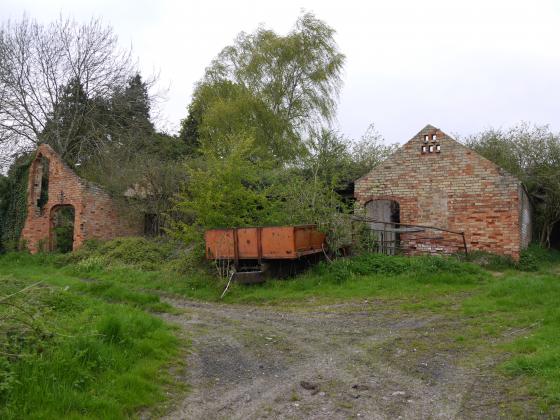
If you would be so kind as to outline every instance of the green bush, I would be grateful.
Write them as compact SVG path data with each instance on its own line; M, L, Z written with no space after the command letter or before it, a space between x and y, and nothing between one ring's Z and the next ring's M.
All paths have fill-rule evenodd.
M102 244L96 252L104 257L107 261L137 266L144 269L153 270L161 267L162 263L170 259L173 254L174 248L170 242L162 241L155 241L140 237L131 237L127 238L120 238L109 241Z
M516 269L516 263L511 257L492 253L484 251L477 251L470 251L466 257L462 257L467 261L488 269L488 270L501 271L509 269Z
M536 244L532 244L526 249L521 252L520 258L517 267L523 271L538 271L542 266L551 264L551 263L560 261L560 253L556 250L548 249Z
M473 275L477 276L482 275L482 270L475 265L462 262L453 257L425 256L408 257L400 256L388 256L380 254L365 254L350 258L340 258L331 263L322 262L312 269L311 275L321 276L324 280L339 284L355 276L378 275L394 276L405 275L414 276L420 279L427 279L438 274L447 276L447 282L468 281Z
M490 270L501 271L513 269L524 271L537 271L541 266L560 261L560 254L557 250L547 249L537 244L533 244L521 252L519 261L515 261L510 257L491 253L483 251L470 251L467 257L460 257L468 261Z
M57 266L72 265L78 271L84 273L100 270L109 265L117 265L133 266L145 270L157 270L171 262L185 256L181 254L182 246L174 242L164 239L150 239L142 237L125 237L103 242L99 241L86 241L80 249L70 254L57 256L56 261Z

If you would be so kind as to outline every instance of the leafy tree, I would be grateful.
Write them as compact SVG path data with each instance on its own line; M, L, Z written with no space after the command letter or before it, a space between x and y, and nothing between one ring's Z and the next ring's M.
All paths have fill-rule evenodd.
M226 47L213 62L206 72L205 81L215 82L222 80L230 80L243 86L263 99L273 111L297 128L309 126L310 121L326 120L330 121L334 116L337 95L341 86L341 74L344 62L344 55L339 52L334 37L334 30L310 13L306 13L298 19L293 30L287 36L280 36L270 30L260 28L253 34L239 33L234 45Z
M307 143L308 153L302 157L302 167L307 178L320 180L330 188L335 190L344 188L368 172L385 159L398 148L398 145L385 145L383 137L377 132L373 124L368 127L365 134L357 141L352 141L347 139L335 132L323 128L317 133L312 133Z
M541 244L549 247L551 243L551 234L560 221L560 135L552 133L547 126L534 126L524 123L507 130L501 130L491 129L465 139L467 145L519 178L524 183L535 210L534 218L537 235Z
M274 144L274 133L277 126L277 120L264 103L244 87L229 81L222 81L211 84L204 84L199 86L196 92L191 106L199 110L200 120L196 125L196 133L198 137L193 138L193 144L198 145L204 143L204 147L214 149L216 153L221 154L227 153L226 149L233 144L229 141L224 141L225 138L241 138L249 134L255 140L254 145L255 149L261 157L285 157L290 151L286 150L285 144ZM181 135L186 139L187 118L184 122L185 129Z
M352 162L349 173L349 179L355 180L366 174L387 158L399 148L399 144L393 144L387 145L382 135L376 129L374 124L370 124L363 136L357 141L351 143L350 150L351 158Z
M224 157L211 148L202 148L200 160L190 162L187 166L188 182L181 193L177 195L175 210L180 217L174 221L171 231L173 235L188 242L200 240L205 229L221 227L242 226L270 223L273 219L273 204L267 197L267 186L263 181L262 175L270 169L269 162L252 159L254 155L254 139L249 136L224 139L229 143L228 152Z
M240 33L233 45L226 47L211 64L195 92L188 116L182 123L181 137L194 146L209 136L216 145L216 140L231 134L231 130L252 131L256 141L255 147L266 147L272 157L281 162L294 160L303 148L303 135L323 123L333 121L339 90L341 86L341 75L344 59L334 40L334 30L311 14L306 14L299 18L293 30L287 36L280 36L270 30L260 28L253 34Z

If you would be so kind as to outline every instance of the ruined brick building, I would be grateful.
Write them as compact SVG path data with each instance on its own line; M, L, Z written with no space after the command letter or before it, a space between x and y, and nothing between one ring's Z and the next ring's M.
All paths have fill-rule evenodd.
M531 242L531 212L528 197L520 181L492 162L459 143L437 128L428 125L386 160L355 183L355 199L372 219L405 224L434 226L464 232L469 250L482 250L518 258L521 250ZM398 240L406 244L410 253L420 246L453 252L452 235L439 232L438 236L422 243L418 238L424 233L400 233ZM455 251L463 245L457 242Z
M27 217L20 237L32 254L41 250L57 250L57 236L56 232L64 228L69 229L68 250L77 249L88 239L110 239L116 237L142 234L144 229L143 215L123 212L109 194L100 187L81 178L69 167L65 164L59 155L48 145L42 143L37 150L35 158L30 167L29 172L27 204Z

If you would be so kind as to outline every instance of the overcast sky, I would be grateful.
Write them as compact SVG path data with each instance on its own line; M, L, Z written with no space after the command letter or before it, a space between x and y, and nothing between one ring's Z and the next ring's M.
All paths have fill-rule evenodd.
M200 79L207 64L241 31L252 32L260 23L282 34L290 30L302 10L313 12L337 31L336 40L347 58L339 107L337 129L349 137L358 139L372 122L388 143L405 142L428 122L451 134L467 135L489 127L507 127L521 121L548 124L555 131L560 131L560 0L500 0L324 1L279 1L205 0L196 1L148 0L0 0L0 18L19 19L25 11L29 16L45 22L55 19L61 14L85 22L93 16L100 17L114 28L124 46L132 46L143 73L160 73L160 86L168 88L167 101L160 106L166 121L165 126L173 130L185 116L195 81Z

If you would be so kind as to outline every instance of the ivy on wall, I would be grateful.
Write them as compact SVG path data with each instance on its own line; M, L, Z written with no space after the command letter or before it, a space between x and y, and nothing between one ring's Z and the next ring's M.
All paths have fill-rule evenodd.
M27 214L27 192L29 169L34 156L30 154L18 158L11 167L6 177L0 177L0 252L15 250L21 247L20 238Z

